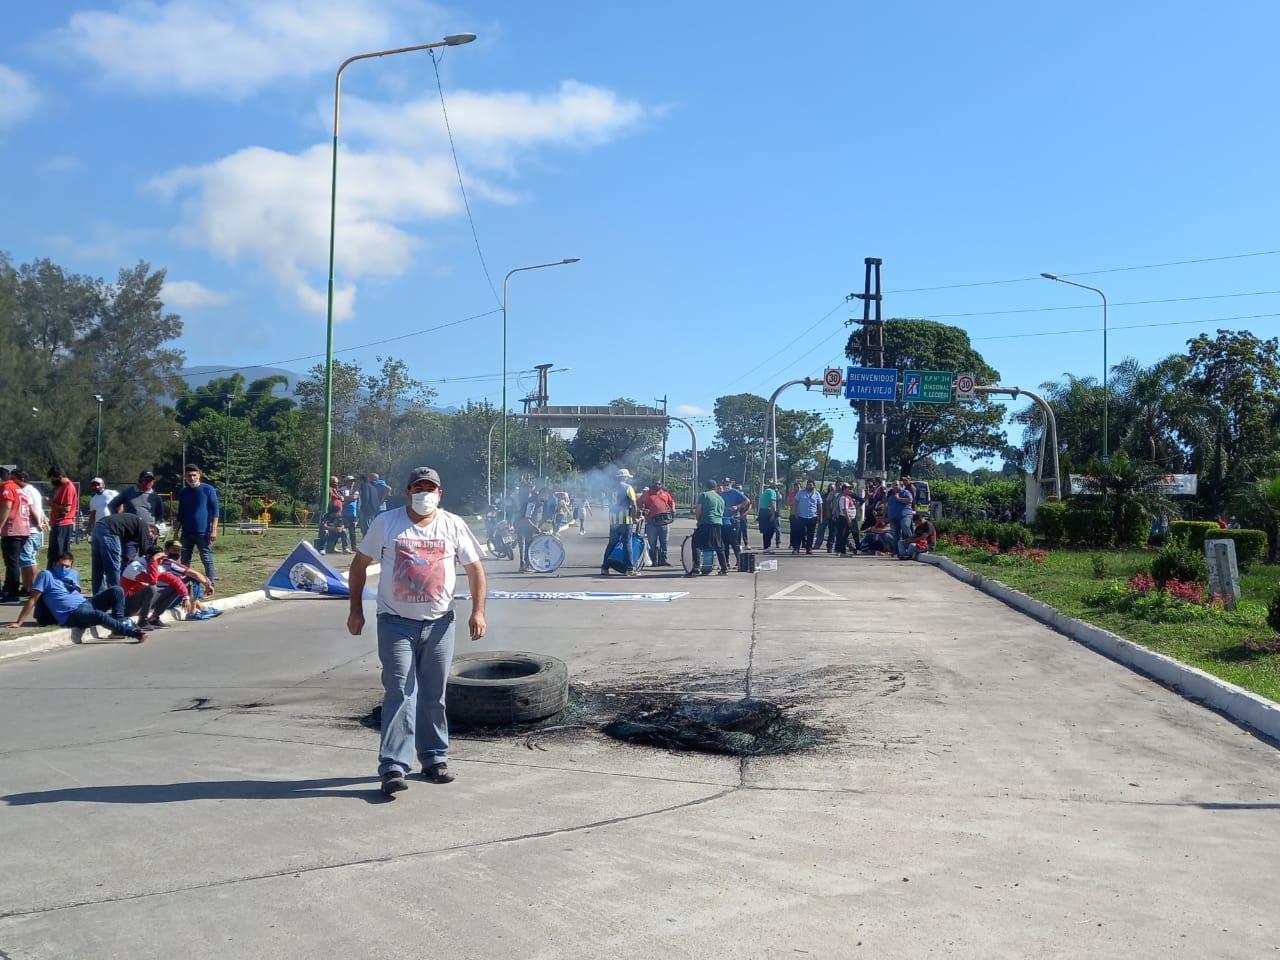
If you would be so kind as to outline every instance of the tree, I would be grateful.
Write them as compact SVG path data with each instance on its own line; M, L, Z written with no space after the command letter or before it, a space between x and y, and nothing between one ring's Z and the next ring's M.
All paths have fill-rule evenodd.
M1280 346L1275 338L1263 340L1247 331L1218 330L1215 339L1203 334L1188 342L1188 359L1192 368L1185 387L1200 400L1206 412L1207 441L1193 453L1192 462L1200 476L1200 496L1211 513L1221 512L1234 494L1267 469L1267 460L1274 455L1277 443L1280 409Z
M1202 442L1205 408L1199 397L1184 388L1192 367L1187 358L1179 355L1172 355L1146 367L1131 357L1112 367L1110 381L1111 418L1118 431L1116 448L1171 471L1184 467L1187 458L1185 442Z
M887 405L886 459L903 473L911 473L917 462L926 457L951 456L957 451L967 451L977 455L999 455L1006 442L1001 426L1004 419L1004 409L983 398L971 403L955 403L947 405L901 404ZM967 333L962 329L923 319L890 319L883 325L885 367L973 372L981 383L998 382L999 375L972 346ZM861 332L850 335L846 351L848 357L860 359L862 355Z
M1072 464L1082 464L1101 455L1101 430L1103 389L1094 377L1076 377L1068 373L1059 381L1048 381L1041 384L1040 389L1046 401L1054 411L1062 469L1066 473L1072 469ZM1013 415L1014 421L1024 424L1023 449L1026 464L1034 464L1044 427L1044 415L1037 403Z
M588 425L579 428L568 446L574 466L582 473L615 464L626 465L636 473L652 468L661 449L662 433L661 428L639 428L621 423L617 425ZM636 408L640 404L629 398L617 398L610 402L611 411L622 412Z
M1083 495L1096 498L1108 515L1118 543L1146 543L1147 523L1154 517L1179 515L1179 507L1158 487L1165 470L1142 460L1132 459L1122 451L1106 462L1096 457L1084 466Z

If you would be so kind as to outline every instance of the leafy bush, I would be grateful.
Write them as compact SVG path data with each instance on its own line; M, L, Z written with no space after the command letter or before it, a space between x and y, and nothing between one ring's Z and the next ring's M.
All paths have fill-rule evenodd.
M1109 571L1107 561L1104 555L1093 555L1091 559L1093 579L1100 580L1106 580L1109 575Z
M1050 501L1038 506L1036 513L1035 526L1043 540L1052 547L1064 543L1065 535L1065 514L1067 510L1067 505L1060 501Z
M1219 529L1205 535L1205 542L1221 539L1228 539L1234 541L1236 545L1237 564L1240 571L1245 572L1262 558L1268 544L1266 532L1261 530L1241 529Z
M1113 546L1115 541L1115 532L1110 515L1104 509L1081 500L1073 500L1067 502L1063 520L1066 540L1074 545L1097 548Z
M266 509L265 502L260 498L254 498L248 499L247 506L250 520L256 520L262 516Z
M1221 532L1216 522L1208 521L1196 521L1174 520L1169 525L1169 534L1171 539L1184 539L1187 546L1194 550L1202 551L1206 535L1210 532L1217 533Z
M1032 542L1030 531L1022 525L1014 523L1006 524L991 520L961 519L963 520L950 519L934 521L935 529L939 536L965 536L976 540L998 544L1003 550L1015 544L1027 546Z
M1272 598L1268 605L1266 619L1269 626L1280 634L1280 590Z
M241 520L241 509L239 503L232 501L225 501L220 504L222 524L233 525L238 524Z
M1117 539L1120 545L1129 546L1138 546L1146 544L1150 535L1151 525L1151 518L1144 508L1136 504L1128 504L1122 512L1122 525L1116 532Z
M1033 541L1031 530L1020 524L995 524L995 541L1002 551L1008 551L1014 547L1030 547Z
M1190 548L1184 540L1173 536L1156 555L1151 564L1151 575L1158 587L1162 587L1171 580L1205 583L1208 579L1208 566L1202 554Z

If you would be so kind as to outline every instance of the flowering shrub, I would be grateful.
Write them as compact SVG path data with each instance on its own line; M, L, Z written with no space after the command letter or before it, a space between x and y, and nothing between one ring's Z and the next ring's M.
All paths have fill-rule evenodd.
M1042 566L1048 556L1044 550L1026 546L1020 543L1013 543L1003 553L997 544L965 534L942 535L939 539L943 545L950 547L967 558L1006 566L1019 565L1029 562Z
M1126 583L1112 581L1082 598L1085 604L1092 607L1124 613L1139 619L1165 623L1180 623L1193 622L1228 615L1223 598L1217 594L1207 594L1203 583L1170 579L1161 588L1149 574L1137 574Z
M1143 596L1163 592L1171 601L1209 607L1221 607L1225 605L1223 597L1219 594L1208 594L1203 583L1173 579L1167 580L1162 589L1151 575L1139 573L1130 579L1127 586L1130 591Z

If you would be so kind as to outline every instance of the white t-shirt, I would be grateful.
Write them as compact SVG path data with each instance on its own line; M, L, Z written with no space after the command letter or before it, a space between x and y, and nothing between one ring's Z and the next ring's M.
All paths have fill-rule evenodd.
M105 489L102 493L94 495L91 499L90 509L94 514L94 522L104 519L108 514L108 505L119 495L115 490Z
M481 547L471 530L459 516L438 509L429 522L422 526L414 526L404 506L377 514L356 550L382 565L377 594L377 613L386 613L414 620L437 619L452 607L456 578L455 561L465 566L481 560Z
M42 494L32 485L28 483L22 487L22 491L29 501L31 510L31 523L33 532L40 529L47 524L47 518L43 511L43 501Z

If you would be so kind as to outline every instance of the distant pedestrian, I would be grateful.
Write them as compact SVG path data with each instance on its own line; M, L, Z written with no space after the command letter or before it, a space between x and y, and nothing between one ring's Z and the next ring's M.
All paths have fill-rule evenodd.
M108 510L113 513L122 512L134 514L140 517L146 526L156 526L166 518L163 500L154 489L155 474L149 470L143 470L139 475L136 484L126 488L108 505ZM126 542L125 563L129 562L136 556L136 552L130 552L133 546Z
M816 483L811 479L796 496L792 514L791 546L793 555L798 555L802 547L808 555L813 553L815 529L822 518L822 495L816 490Z
M184 488L177 495L176 536L182 546L181 563L189 566L194 549L198 549L206 577L211 581L216 581L216 568L211 544L217 540L220 517L220 506L216 488L205 480L199 466L192 464L186 467Z
M359 488L354 475L348 475L345 484L340 488L339 493L342 498L342 516L352 548L356 546L360 503L360 495Z
M848 544L851 530L856 530L857 514L857 504L854 498L852 485L842 484L835 500L833 512L834 536L834 552L841 557L848 556Z
M660 480L642 502L651 563L656 567L665 567L670 565L668 561L669 538L669 525L674 521L675 501L664 484Z
M631 543L633 526L640 517L637 496L631 481L633 476L627 468L620 468L615 474L616 483L613 504L610 515L610 526L609 537L602 560L601 576L610 576L609 560L610 555L616 546L621 545L622 565L622 574L627 575L633 574L633 561Z
M21 553L31 532L30 504L23 492L21 484L14 480L8 469L0 467L0 547L2 551L4 568L4 581L0 602L15 602L20 599L21 581Z
M745 511L751 502L741 490L735 488L732 480L726 479L720 486L718 491L724 504L724 515L722 523L722 533L727 561L730 550L734 556L736 569L741 569L741 553L742 531L746 520Z
M719 565L718 575L728 575L727 556L723 540L723 521L725 509L724 501L718 492L718 485L715 480L705 481L704 489L695 502L695 529L692 541L693 566L687 576L693 577L701 575L703 563L703 551L713 550Z
M747 499L739 511L739 521L738 525L739 541L742 548L749 550L749 514L754 502L744 489L742 481L735 481L732 488Z
M359 524L361 535L365 533L375 517L384 509L389 490L387 483L376 473L370 473L360 488L359 495Z
M49 525L43 509L43 497L36 487L30 483L28 475L22 469L15 469L12 474L12 478L20 487L30 506L30 517L31 531L21 551L19 561L21 579L22 583L21 592L25 595L30 593L37 571L39 554Z
M107 516L110 511L109 506L118 495L118 491L108 488L102 478L96 477L90 481L91 498L88 529L90 533L94 524Z
M891 529L895 552L899 551L898 544L910 538L914 511L914 493L910 485L900 479L893 481L889 492L887 504L887 515Z
M389 797L408 788L405 777L418 759L424 779L441 785L455 779L448 767L448 729L445 700L446 684L454 648L454 618L455 562L463 565L471 597L470 636L474 642L485 635L486 578L481 560L482 548L463 519L439 508L444 490L438 473L430 467L416 467L407 479L407 506L379 513L359 547L349 570L350 599L347 626L351 635L360 636L364 627L363 596L368 564L382 563L377 592L377 637L384 692L378 767L382 792Z
M340 512L340 508L334 504L330 504L320 521L317 547L320 553L337 552L345 553L350 552L347 545L346 535L346 526Z
M763 544L763 552L767 554L773 553L773 544L780 542L781 522L779 510L779 496L774 484L766 482L762 493L757 518Z
M53 566L59 557L69 552L78 512L79 496L77 488L64 469L55 466L49 470L48 477L54 489L50 498L49 511L48 566Z
M36 577L31 594L12 626L19 627L36 611L37 621L46 625L57 624L74 628L108 627L113 636L131 637L141 644L149 635L126 617L124 592L118 585L108 588L87 599L81 593L78 575L74 569L74 556L68 552L59 556L51 566Z

